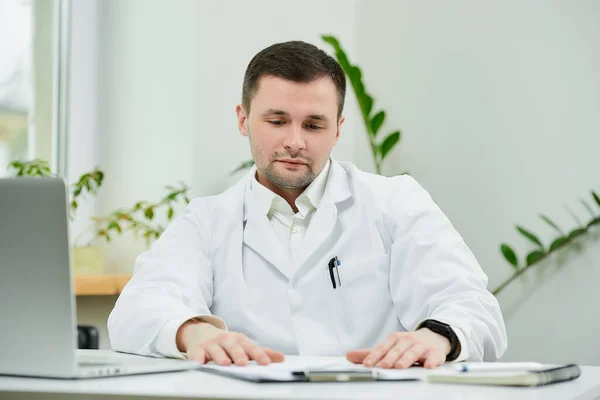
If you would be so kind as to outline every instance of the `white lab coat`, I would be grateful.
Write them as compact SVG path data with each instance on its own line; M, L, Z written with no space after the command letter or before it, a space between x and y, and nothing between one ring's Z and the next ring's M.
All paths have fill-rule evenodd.
M133 277L122 292L108 321L111 344L114 350L156 356L178 356L174 338L177 329L185 320L200 315L214 315L224 320L229 330L243 333L257 343L291 355L341 355L350 350L373 347L393 331L411 331L426 318L437 319L459 328L465 335L463 346L468 346L469 360L497 360L504 352L508 342L498 301L486 290L487 277L460 236L423 188L410 176L385 177L362 172L350 163L339 163L332 159L330 175L321 201L306 232L303 257L293 265L263 212L257 212L250 189L251 173L221 195L193 199L183 215L175 219L149 250L138 257ZM328 267L329 260L335 256L340 258L341 288L333 289Z

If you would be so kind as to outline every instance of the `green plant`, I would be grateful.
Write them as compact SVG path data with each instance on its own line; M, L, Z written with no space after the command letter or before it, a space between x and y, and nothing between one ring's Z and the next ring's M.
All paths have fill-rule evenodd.
M359 105L371 148L375 164L376 172L381 175L381 165L385 158L401 139L401 131L397 130L390 133L381 141L377 141L377 137L385 120L386 114L384 110L373 112L374 99L366 90L362 77L363 75L361 69L356 65L351 64L346 53L341 46L338 40L333 36L323 35L322 39L333 47L335 52L335 57L345 72L351 84Z
M397 130L390 133L382 140L377 140L386 116L385 110L373 111L374 99L366 90L361 69L356 65L351 63L346 53L339 43L338 39L330 35L321 35L322 40L332 46L334 50L336 59L343 69L349 80L352 88L357 100L368 137L374 161L377 174L381 174L381 166L385 158L398 143L401 138L401 131ZM252 167L253 161L249 160L241 163L232 173L233 174Z
M93 171L83 174L70 189L70 218L74 219L75 213L79 204L79 199L86 190L91 195L96 195L98 190L102 185L104 178L104 173L96 167ZM9 171L13 169L16 177L48 177L53 176L48 162L40 159L36 159L29 161L13 160L8 167Z
M186 204L190 202L188 195L189 187L180 182L180 187L166 186L168 193L162 199L155 203L144 201L137 202L131 207L114 211L105 216L99 217L92 217L93 223L83 232L77 238L76 243L88 232L93 231L96 238L103 238L109 243L113 234L120 234L126 231L132 232L136 238L144 237L148 246L154 240L160 237L165 228L162 224L155 223L154 220L159 210L164 210L167 223L172 220L174 216L177 203L182 203Z
M80 244L83 237L92 231L93 235L86 245L97 239L103 239L109 242L114 234L118 234L128 231L133 232L136 238L144 237L148 244L161 235L164 230L164 226L155 222L155 216L164 209L167 222L173 220L176 204L182 202L189 203L188 192L190 188L181 182L179 187L167 186L168 193L156 203L145 201L139 201L131 207L114 211L105 216L93 216L89 225L74 241L75 246ZM104 180L104 173L96 167L93 171L83 174L70 188L70 216L73 220L79 204L81 196L86 192L96 195ZM29 161L14 160L9 165L9 170L14 170L14 175L20 177L47 177L54 176L48 163L40 158Z
M545 215L540 214L540 218L555 230L559 234L551 242L547 248L535 234L528 230L520 226L516 226L517 231L535 245L535 249L525 256L524 265L520 265L518 258L512 247L505 243L500 244L500 250L504 257L516 272L497 287L492 293L497 295L507 286L522 274L534 266L539 264L542 260L566 246L574 240L582 235L587 234L594 225L600 225L600 216L596 215L591 206L581 198L581 203L591 215L591 220L584 224L573 212L567 209L578 225L568 232L564 231L553 221ZM595 203L600 207L600 197L592 190L592 197Z

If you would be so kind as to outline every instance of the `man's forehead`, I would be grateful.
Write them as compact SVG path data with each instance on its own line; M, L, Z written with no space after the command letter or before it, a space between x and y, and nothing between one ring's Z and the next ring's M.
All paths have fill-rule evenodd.
M270 113L268 114L279 115L303 114L303 116L321 116L330 112L337 113L338 101L338 94L334 83L328 78L321 78L308 82L297 82L271 76L262 78L251 101L252 107L261 114Z
M276 94L284 95L289 93L311 95L317 96L326 99L337 99L337 90L334 83L331 79L326 77L318 78L308 82L298 82L274 76L265 76L258 81L256 89L255 96L259 94L278 95Z

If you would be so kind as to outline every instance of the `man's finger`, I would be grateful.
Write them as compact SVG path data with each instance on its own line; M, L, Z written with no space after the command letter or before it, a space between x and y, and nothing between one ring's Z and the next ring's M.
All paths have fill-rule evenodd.
M268 365L271 361L270 357L266 353L264 350L254 343L248 338L244 337L241 341L242 346L250 358L251 359L256 361L260 365Z
M446 358L443 354L442 352L433 350L427 353L425 357L424 366L426 368L435 368L439 366L444 363Z
M220 343L221 348L225 350L230 358L235 364L239 366L243 366L247 365L249 360L245 350L242 346L237 338L233 337L228 339L221 342Z
M268 356L272 362L282 362L285 360L285 356L283 353L273 350L269 348L263 347L263 349Z
M393 334L387 337L384 341L375 347L372 351L365 359L362 364L367 367L372 367L376 365L388 352L398 341L398 336Z
M204 364L208 361L207 359L205 350L199 347L195 347L191 352L188 352L188 359L192 360L193 361L201 363L199 364Z
M423 356L430 349L425 346L420 344L416 344L406 350L402 357L401 357L395 362L394 367L402 369L407 368L411 366L416 362L422 360Z
M204 349L217 364L226 366L231 365L231 360L226 352L219 344L215 342L210 343L205 345Z
M351 362L357 364L359 364L363 363L364 359L373 351L373 348L370 348L366 349L362 349L350 351L346 353L346 359Z
M414 345L413 341L406 338L404 340L400 339L388 352L383 358L380 363L381 368L393 368L395 364L405 353L409 349Z

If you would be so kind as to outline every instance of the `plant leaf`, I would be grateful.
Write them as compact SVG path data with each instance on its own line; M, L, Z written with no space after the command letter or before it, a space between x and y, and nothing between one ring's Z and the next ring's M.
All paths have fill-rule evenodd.
M151 220L153 219L154 215L153 207L147 207L144 213L145 217Z
M75 210L76 208L77 210L78 205L77 201L73 200L71 203L71 208Z
M336 38L330 35L321 35L322 39L333 47L335 52L335 56L338 62L348 77L357 99L365 123L368 124L370 115L372 109L373 101L372 97L366 93L364 85L362 81L362 73L359 67L351 64L346 53Z
M528 266L531 265L536 262L544 256L545 254L543 251L539 250L535 250L528 254L526 258L526 262Z
M597 204L600 206L600 197L593 191L592 190L592 195Z
M386 137L386 138L380 146L381 157L382 161L386 156L393 148L400 139L400 131L395 131Z
M371 132L374 138L381 127L385 119L385 113L382 109L382 111L380 111L371 119L370 123L371 127Z
M168 218L170 221L173 217L174 212L173 208L169 208L167 218L168 216Z
M108 225L107 227L107 231L112 229L116 229L116 228L118 225L119 224L115 221L111 221Z
M373 99L371 96L364 92L364 88L363 90L362 101L363 110L365 117L366 120L368 121L370 113L371 113L373 104Z
M517 257L513 249L508 245L503 243L501 246L501 251L505 258L514 268L518 270L518 262Z
M569 233L568 238L573 239L586 233L588 231L584 228L577 228L575 229Z
M250 160L243 162L234 170L229 174L232 175L233 175L238 172L244 170L251 168L254 164L254 162L253 160Z
M587 224L588 228L594 225L600 224L600 217L597 217L595 218L591 221Z
M114 221L113 221L108 225L107 230L113 229L117 231L118 233L122 233L122 229L118 222Z
M537 236L523 228L524 227L516 226L517 230L524 236L531 241L536 244L542 249L544 247L542 243L538 238Z
M540 214L540 218L541 218L561 234L564 234L560 228L548 217L542 214Z
M171 201L175 199L178 195L180 193L176 192L172 192L174 193L170 193L166 198L166 201Z
M555 250L563 245L569 241L570 240L566 237L562 236L557 238L550 244L549 251L551 252Z

